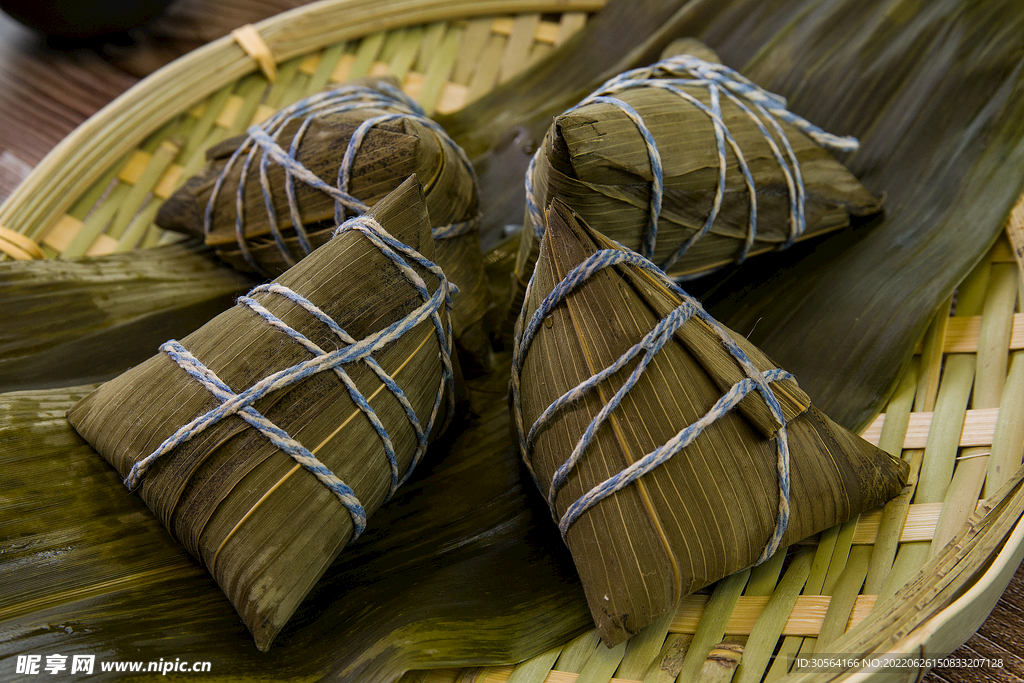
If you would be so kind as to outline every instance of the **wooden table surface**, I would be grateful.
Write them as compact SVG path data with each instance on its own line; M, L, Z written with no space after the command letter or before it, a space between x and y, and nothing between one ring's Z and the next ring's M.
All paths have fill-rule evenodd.
M304 0L177 0L158 19L122 38L91 45L46 39L0 12L0 200L6 197L29 171L68 133L138 80L173 59L245 24L257 21L305 3ZM952 656L1002 658L1005 666L1001 669L935 669L925 677L924 681L959 683L989 681L1024 683L1024 568L1019 569L1003 596L977 634Z

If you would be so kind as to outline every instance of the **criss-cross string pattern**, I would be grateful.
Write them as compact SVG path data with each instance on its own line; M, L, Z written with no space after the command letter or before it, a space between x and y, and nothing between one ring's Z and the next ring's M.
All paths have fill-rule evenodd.
M385 81L380 81L373 87L351 84L313 95L277 112L260 125L250 126L246 139L232 154L215 182L204 212L204 234L208 234L212 228L215 205L234 164L241 163L240 179L235 192L235 237L241 253L249 265L260 273L265 271L252 255L244 233L245 182L252 164L259 155L258 168L263 200L272 236L286 263L290 266L297 262L285 240L278 219L268 173L271 162L280 166L285 170L285 192L288 204L289 218L304 256L313 250L300 213L295 186L297 180L333 198L335 202L335 222L340 225L348 215L361 215L370 207L349 193L352 165L369 131L377 125L404 119L415 121L433 132L441 143L454 153L459 162L476 182L475 171L466 154L437 123L427 117L423 109L398 88ZM360 122L349 140L338 171L336 185L326 182L299 162L297 156L304 137L313 121L322 116L358 110L381 112ZM481 219L477 218L434 228L433 235L436 240L453 238L479 229ZM278 142L288 124L302 119L286 151Z
M788 110L784 99L761 88L734 70L721 64L707 62L691 55L678 55L646 67L625 72L611 79L566 113L594 103L604 103L620 109L636 126L646 145L652 173L648 222L639 252L647 259L654 258L664 191L664 171L658 145L642 116L628 103L616 96L632 88L659 88L674 94L704 113L712 121L718 158L718 178L716 192L710 212L701 228L696 231L659 265L667 272L688 249L711 229L720 212L726 188L727 159L726 144L732 150L747 190L749 209L746 237L735 261L744 262L757 237L757 197L755 183L746 158L723 119L721 101L724 96L753 121L763 136L782 172L788 189L790 209L790 230L780 249L788 248L806 229L805 204L806 194L799 161L779 121L794 126L823 147L837 151L855 151L860 145L855 138L832 135ZM535 166L543 147L531 159L525 180L528 213L535 235L540 239L544 230L544 217L533 187ZM710 96L708 105L685 89L705 88ZM680 282L693 275L674 278Z
M350 514L354 528L353 540L361 534L366 525L366 511L351 488L342 481L308 449L256 410L252 405L264 396L295 384L324 371L332 370L344 385L356 406L368 419L380 440L391 471L389 497L416 467L427 447L427 437L433 428L443 400L447 401L446 415L451 417L454 407L454 384L451 358L452 338L450 319L451 295L456 289L446 278L441 268L410 247L396 240L373 217L361 216L349 220L337 229L335 236L348 231L358 231L389 260L413 287L423 302L405 317L357 341L312 302L293 290L277 283L261 285L239 300L239 304L248 308L270 325L310 352L311 358L263 378L237 394L211 370L178 342L170 339L159 349L220 401L218 405L179 428L149 455L134 464L124 483L132 490L138 486L148 470L158 459L231 415L238 415L313 475L334 494ZM403 390L372 356L425 321L431 324L437 337L442 365L441 379L426 425L422 424ZM401 477L391 437L366 397L358 389L344 367L360 362L372 371L399 402L416 436L417 446L407 470ZM325 351L300 332L290 327L254 298L259 295L283 297L329 328L342 344L336 351ZM432 293L412 262L437 278L437 285Z
M578 401L602 383L639 358L624 383L592 419L567 459L556 471L546 492L548 503L564 539L572 524L597 503L652 471L692 443L708 426L734 408L751 392L759 392L777 424L776 442L779 501L775 528L758 559L758 564L769 558L778 549L788 525L790 510L790 458L785 416L770 384L793 377L783 370L776 368L761 372L734 340L727 330L704 311L702 307L649 260L623 247L598 251L574 268L545 297L528 321L521 315L514 344L510 395L522 458L539 489L546 490L533 468L532 451L540 433L565 407ZM628 467L592 488L567 507L560 518L556 511L556 498L560 489L580 460L598 432L631 389L637 384L649 364L680 327L693 318L698 318L710 327L747 376L736 383L698 420L682 429L667 442L639 459ZM610 366L590 377L558 398L543 411L527 430L524 422L521 399L521 375L530 346L543 321L574 291L597 272L614 265L634 266L651 272L680 297L683 302ZM535 280L531 278L526 295L527 302Z

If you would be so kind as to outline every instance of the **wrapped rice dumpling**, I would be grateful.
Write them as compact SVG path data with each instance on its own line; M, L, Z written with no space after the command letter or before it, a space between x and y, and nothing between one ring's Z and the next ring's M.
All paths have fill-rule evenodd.
M265 650L334 558L363 530L368 518L396 489L416 465L429 443L453 415L453 376L449 284L442 270L433 263L434 247L425 199L415 175L363 216L348 220L331 240L271 283L257 287L233 307L182 340L165 342L157 355L95 390L69 410L68 420L141 496L174 537L208 568L252 633L259 648Z
M479 244L479 214L476 175L463 151L390 79L367 78L315 95L285 108L244 135L221 143L207 150L208 165L163 204L155 221L160 227L202 237L215 248L219 257L238 269L274 277L331 238L334 228L348 216L362 214L415 172L422 181L435 240L436 260L460 291L453 298L452 324L468 370L481 371L489 368L489 342L482 323L490 301Z
M538 261L518 323L513 363L512 402L523 458L548 502L580 573L592 615L606 643L613 646L674 607L682 596L743 568L767 559L778 549L844 521L897 495L905 484L909 466L839 426L816 409L794 379L743 338L718 324L654 265L589 228L560 201L552 201Z
M676 280L698 276L758 253L787 247L795 241L847 226L851 218L880 212L881 202L826 150L856 150L857 140L833 136L786 110L784 99L763 90L730 68L685 53L617 76L554 121L532 161L527 176L527 217L516 266L519 287L515 289L511 314L518 314L523 289L533 269L543 228L543 211L556 197L612 239L648 258Z

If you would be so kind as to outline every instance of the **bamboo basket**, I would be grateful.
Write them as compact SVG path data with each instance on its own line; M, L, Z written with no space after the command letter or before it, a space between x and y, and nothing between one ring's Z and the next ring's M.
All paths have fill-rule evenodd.
M945 655L963 644L984 621L1024 556L1024 469L1024 314L1016 312L1023 272L1008 242L1001 240L961 288L955 316L949 316L952 300L937 315L887 409L865 432L865 437L912 463L911 488L886 507L827 531L756 568L728 577L704 592L684 598L676 611L617 648L604 648L593 631L519 664L482 668L409 671L405 683L464 683L608 681L768 680L916 680L919 670L802 673L790 671L792 657L816 652ZM202 165L204 149L331 83L366 75L393 75L430 113L455 111L543 57L583 25L603 0L328 0L274 17L254 27L262 41L226 36L152 74L94 116L56 147L0 208L0 249L5 260L100 255L159 245L177 239L152 224L161 202ZM1024 222L1024 209L1017 207L1017 231ZM975 384L974 408L966 410Z

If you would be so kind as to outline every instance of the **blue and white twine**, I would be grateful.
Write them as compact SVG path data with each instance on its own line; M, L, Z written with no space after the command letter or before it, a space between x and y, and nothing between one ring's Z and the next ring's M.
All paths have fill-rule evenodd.
M446 278L441 268L410 247L396 240L373 217L361 216L347 221L336 230L335 237L343 232L358 231L386 256L415 289L424 302L406 316L385 328L357 341L313 303L298 293L278 283L260 285L238 302L310 352L312 358L276 372L260 380L242 392L236 393L211 370L174 339L159 348L182 369L219 400L220 404L178 429L150 454L134 464L124 483L131 489L139 486L148 469L161 457L231 415L238 415L314 476L335 495L351 516L354 529L352 541L365 530L366 512L354 492L309 450L257 411L252 405L264 396L305 380L320 372L333 370L360 411L366 416L381 442L391 473L388 499L410 475L426 451L427 438L433 427L443 399L447 398L447 416L453 415L454 387L451 357L452 339L450 319L451 295L456 289ZM433 325L438 341L442 366L440 384L426 425L422 424L404 391L372 356L426 320ZM400 403L417 438L417 446L407 470L401 477L392 441L379 417L344 368L357 361L365 364ZM298 331L290 327L253 298L257 294L275 295L285 298L328 327L343 344L338 350L326 352ZM437 277L438 285L432 293L421 275L411 266L410 261Z
M295 191L295 179L335 199L335 224L343 223L347 214L361 215L370 207L349 193L352 164L368 132L377 125L403 119L415 121L434 132L443 145L450 149L476 183L476 176L472 165L465 153L436 122L427 117L423 109L398 88L385 81L379 81L375 88L351 84L313 95L277 112L261 124L249 127L247 138L232 154L215 182L204 212L204 234L208 235L212 228L215 205L225 182L235 164L242 158L241 176L235 192L235 236L241 253L248 264L258 272L265 271L252 255L244 235L244 185L251 165L259 152L259 174L264 203L272 236L286 263L291 267L296 260L286 243L279 226L268 176L269 163L276 163L285 170L285 189L291 222L304 255L308 255L313 249L301 217ZM338 170L336 186L325 181L297 161L298 151L307 130L316 118L330 114L369 109L387 112L365 119L353 132ZM453 238L479 229L480 220L478 216L472 219L435 228L432 233L435 239ZM287 124L302 119L286 151L277 141Z
M713 124L717 148L719 173L716 191L711 210L702 227L682 243L660 266L667 272L690 247L711 229L720 212L726 186L727 159L726 144L732 149L744 180L749 198L748 226L743 246L735 261L739 263L745 260L757 237L757 200L755 184L746 159L722 118L721 96L731 101L755 123L769 146L784 176L790 200L790 229L786 240L778 249L788 248L806 229L805 204L806 194L799 163L792 147L779 122L794 126L823 147L837 151L857 151L859 144L855 138L832 135L788 110L784 99L765 90L729 67L705 61L691 55L678 55L646 67L625 72L609 80L593 93L565 113L571 112L592 103L603 103L619 108L637 127L647 147L652 173L648 223L639 253L650 260L654 257L663 198L664 181L662 159L656 141L640 114L626 102L615 96L629 89L643 87L660 88L676 95L705 113ZM525 181L528 211L535 235L539 240L544 230L544 218L533 188L533 175L542 147L531 160ZM702 86L708 90L710 107L683 89ZM785 150L785 156L765 123L773 129ZM679 281L697 276L692 275L674 278Z
M566 461L557 469L547 490L547 500L564 540L571 525L593 506L661 465L693 442L705 428L738 405L742 399L754 390L760 394L777 424L776 440L779 501L775 528L757 562L763 562L776 552L784 536L790 516L790 458L785 416L770 384L793 376L777 367L762 373L734 340L728 331L703 310L701 306L648 259L623 247L597 251L576 267L544 298L529 321L520 318L513 350L513 362L510 388L513 411L522 457L539 490L545 490L533 467L531 454L540 432L567 406L576 402L636 358L641 358L621 387L593 418ZM655 356L681 326L695 316L714 330L723 346L741 367L746 377L735 384L698 420L682 429L671 439L607 480L593 487L570 505L559 519L556 510L556 496L604 423L638 381ZM547 407L527 430L524 423L521 399L521 375L529 348L543 321L578 287L602 269L619 264L640 268L652 273L683 300L681 305L656 324L654 328L610 366L595 374L564 394ZM525 294L528 303L535 280L532 276Z

